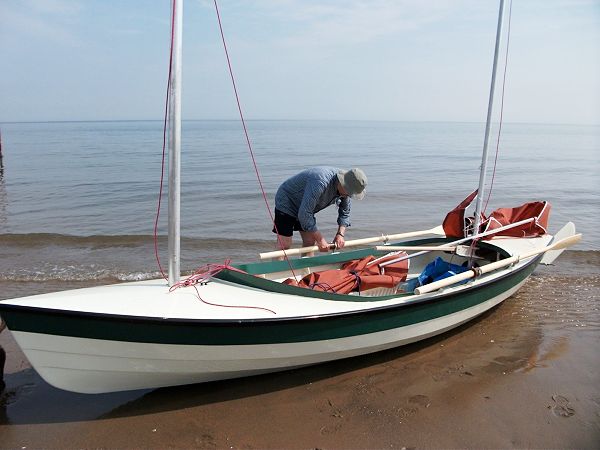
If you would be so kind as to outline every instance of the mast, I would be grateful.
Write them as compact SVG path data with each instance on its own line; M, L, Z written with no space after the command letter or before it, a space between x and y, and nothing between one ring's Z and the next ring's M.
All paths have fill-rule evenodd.
M498 59L501 36L503 18L504 4L504 0L500 0L497 30L493 66L489 99L486 126L479 183L475 214L475 225L473 231L473 235L478 234L481 221L480 217L482 212L482 207L484 195L485 180L487 170L488 146L492 113L496 76Z
M181 139L181 112L182 38L183 0L173 0L173 27L173 46L172 65L170 85L169 124L170 129L169 144L169 178L168 201L168 244L169 266L168 271L169 283L170 287L179 282L180 276L180 161Z

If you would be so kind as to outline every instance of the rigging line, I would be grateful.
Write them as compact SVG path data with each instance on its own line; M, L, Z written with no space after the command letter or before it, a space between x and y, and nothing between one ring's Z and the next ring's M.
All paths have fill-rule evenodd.
M225 54L234 92L241 122L252 161L260 189L268 212L275 229L280 248L283 248L283 243L277 229L274 217L268 202L267 198L251 143L243 114L231 63L225 38L218 6L217 0L214 0L215 9ZM287 255L284 253L285 260L286 260L293 276L296 278L292 265Z
M193 285L192 287L195 289L197 297L201 302L207 305L212 306L230 308L235 308L250 309L261 310L269 312L275 315L278 314L272 310L267 308L254 306L234 305L228 305L213 303L206 300L201 297L197 286Z
M498 160L500 139L501 135L503 119L504 100L505 94L506 76L507 72L509 49L511 28L512 8L513 1L510 0L508 18L506 47L505 56L503 78L501 98L500 116L495 157L492 176L488 193L485 205L482 211L484 215L491 197L496 171L497 164Z
M169 113L170 92L171 86L171 79L173 59L173 51L176 8L175 1L172 1L172 11L170 44L169 65L166 97L164 113L163 132L162 160L161 165L161 170L160 185L154 227L154 247L156 260L162 276L165 280L169 280L162 267L160 260L158 248L158 226L160 214L164 182L165 162L167 135L167 121Z

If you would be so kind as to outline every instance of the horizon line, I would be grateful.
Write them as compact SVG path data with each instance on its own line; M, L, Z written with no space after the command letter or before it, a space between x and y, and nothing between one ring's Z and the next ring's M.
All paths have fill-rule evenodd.
M248 122L378 122L401 123L454 123L458 124L462 123L479 124L485 123L485 121L463 120L411 120L405 119L401 120L387 119L244 119ZM94 119L72 120L34 120L4 121L0 120L0 125L5 124L18 124L83 123L106 123L129 122L162 122L165 120L161 118L159 119ZM549 125L578 126L595 127L600 126L600 122L596 123L578 123L556 122L507 121L503 121L503 124L528 125ZM182 122L239 122L240 118L221 118L219 119L182 119ZM499 121L495 121L491 123L499 123Z

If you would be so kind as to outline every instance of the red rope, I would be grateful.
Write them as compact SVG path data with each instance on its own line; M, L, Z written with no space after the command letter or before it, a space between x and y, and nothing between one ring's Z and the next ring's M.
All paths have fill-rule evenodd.
M199 300L208 305L221 307L234 308L254 309L267 311L273 314L277 314L275 312L267 308L254 306L238 305L228 305L212 303L205 300L201 297L196 285L206 283L212 278L222 271L227 270L242 273L247 273L230 265L230 260L226 260L223 264L207 264L199 268L191 275L187 278L177 283L170 287L169 292L171 292L179 288L193 286Z
M226 42L224 35L221 19L217 2L217 0L214 0L215 8L219 27L228 67L236 100L238 110L247 144L254 168L260 189L268 212L276 232L280 248L283 248L283 243L277 229L272 211L271 211L262 181L247 129L244 118L238 93ZM295 279L295 274L288 256L284 254L286 260Z
M167 123L169 111L171 80L173 56L174 35L176 6L174 1L172 1L172 17L171 26L170 49L169 64L167 89L164 114L163 133L162 159L161 166L161 173L157 209L154 226L154 243L155 257L162 276L165 280L169 280L162 267L160 260L158 248L158 226L160 214L164 180L167 131Z
M169 291L172 291L178 288L190 286L209 281L208 280L225 269L240 273L247 273L230 265L230 260L226 260L224 264L207 264L197 269L193 274L170 287Z

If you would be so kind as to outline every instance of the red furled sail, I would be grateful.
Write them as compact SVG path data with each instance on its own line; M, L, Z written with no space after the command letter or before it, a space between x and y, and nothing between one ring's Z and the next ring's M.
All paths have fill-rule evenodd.
M311 273L303 278L298 282L292 278L285 280L284 284L308 288L319 291L332 292L340 294L347 294L351 292L359 292L378 287L384 287L391 288L406 280L409 264L409 260L400 261L381 268L380 263L403 256L404 252L400 254L396 253L376 260L373 255L357 260L353 260L346 263L339 269L334 269Z
M442 224L446 236L451 237L466 237L466 232L465 211L475 198L477 194L478 190L475 190L460 203L451 211L447 214ZM484 219L482 216L482 223Z
M487 218L482 215L481 228L476 232L480 233L492 230L528 219L533 219L531 222L505 230L487 237L488 240L495 236L528 237L533 237L546 234L551 206L547 201L530 202L514 208L499 208L492 212ZM464 218L465 211L477 195L477 190L472 193L455 208L447 214L443 222L444 233L449 237L467 237L473 222L473 218Z

